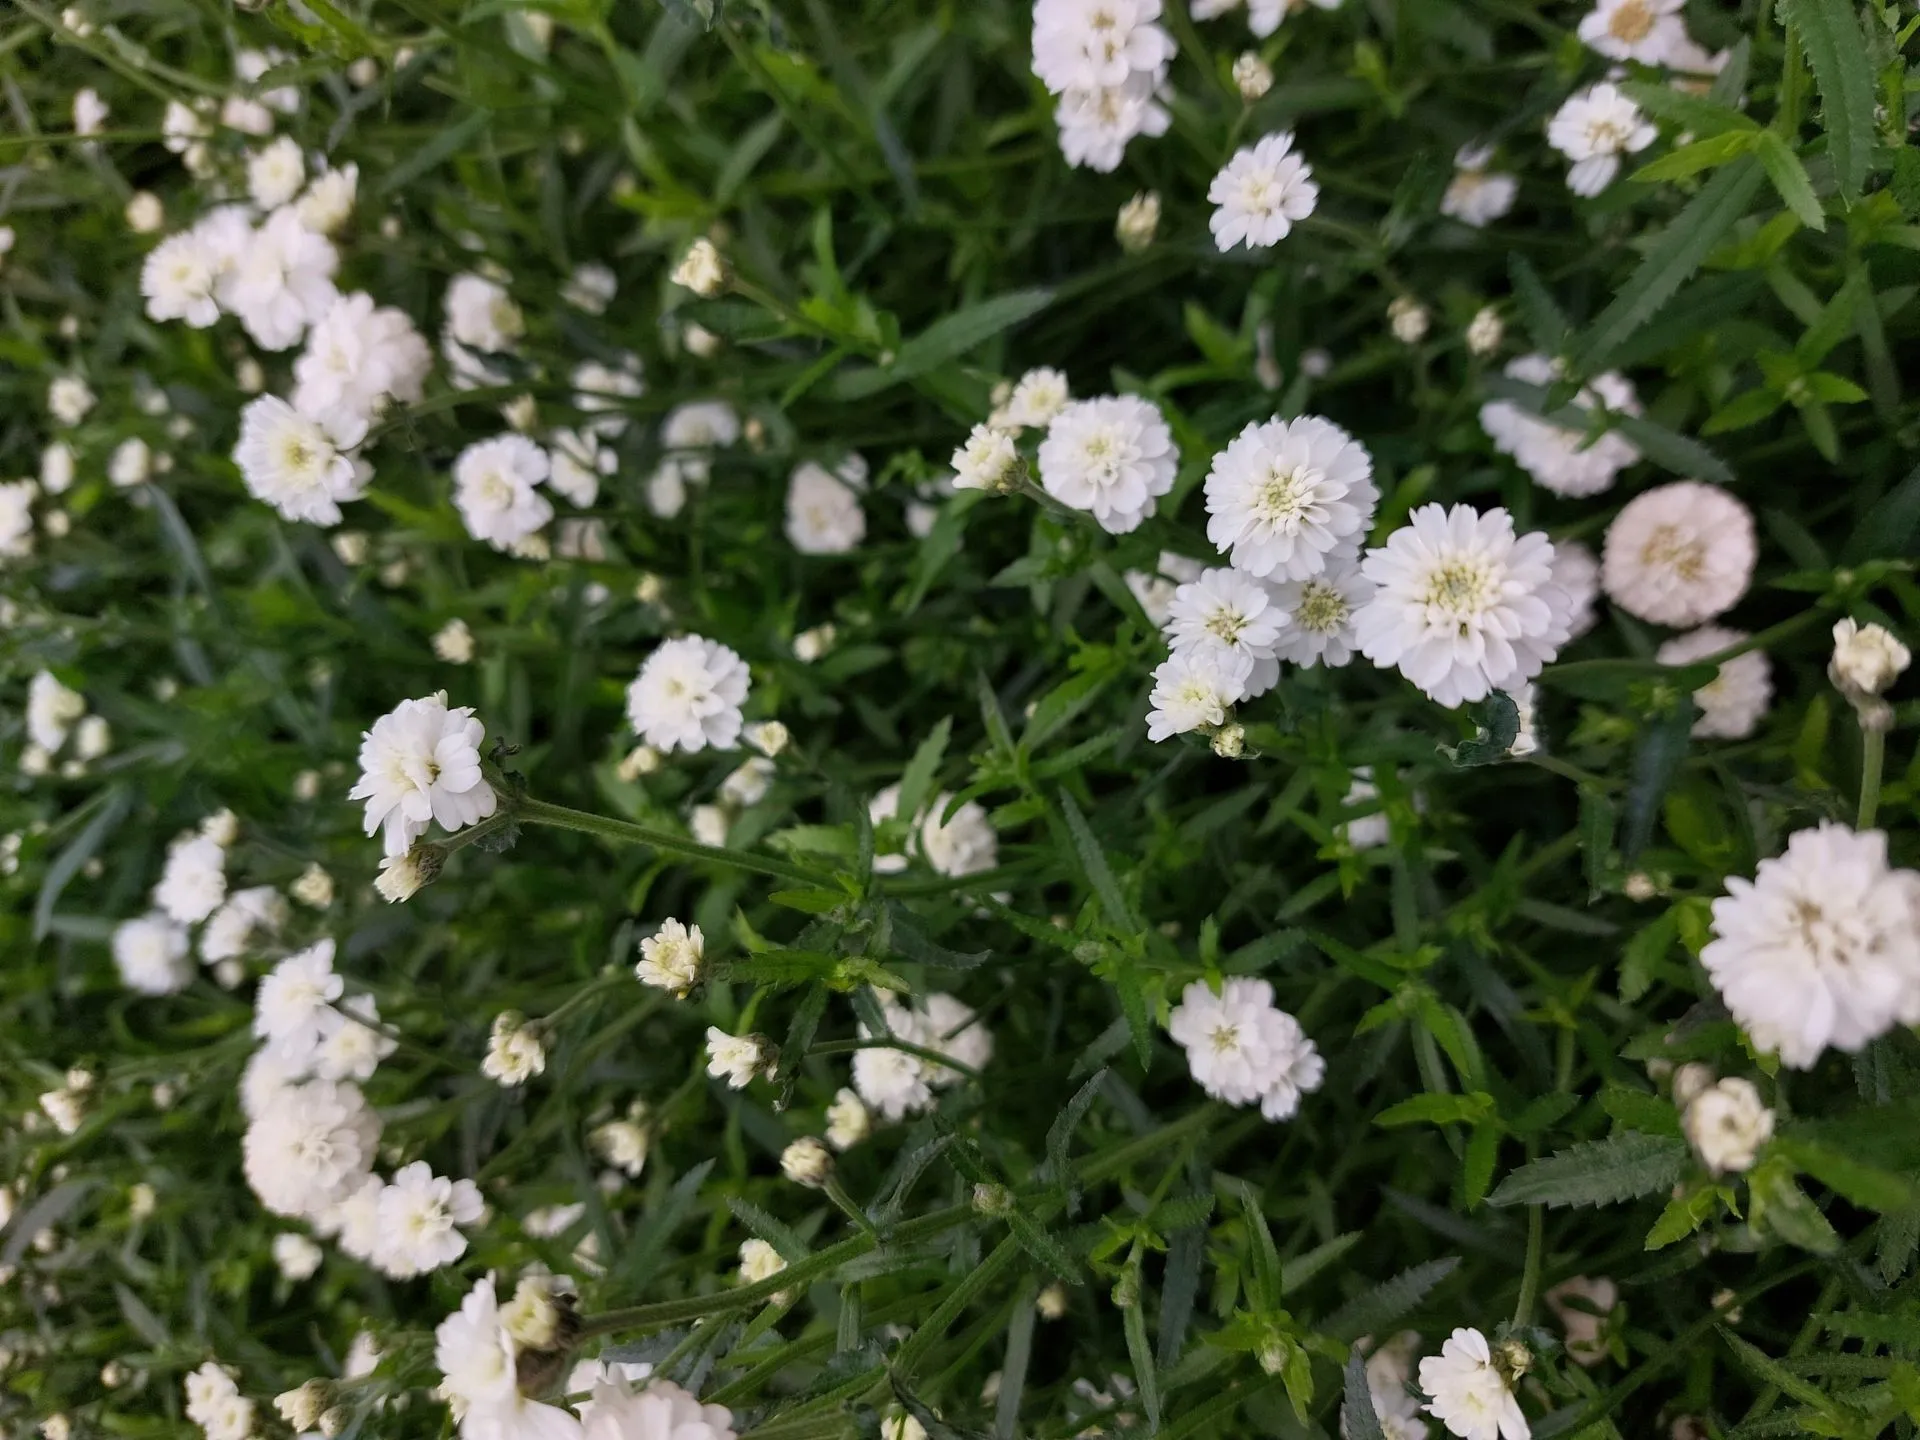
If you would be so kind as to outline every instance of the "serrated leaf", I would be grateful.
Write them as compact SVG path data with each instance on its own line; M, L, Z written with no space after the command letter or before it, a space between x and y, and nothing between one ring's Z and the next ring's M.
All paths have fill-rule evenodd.
M1363 1237L1361 1232L1355 1231L1338 1235L1294 1259L1281 1262L1281 1289L1283 1297L1308 1284L1316 1277L1344 1257Z
M1668 789L1678 773L1689 746L1692 726L1697 712L1691 698L1682 698L1667 711L1644 725L1634 752L1632 777L1627 796L1625 833L1622 844L1623 857L1630 862L1650 843ZM1677 682L1688 684L1687 695L1698 686L1688 682Z
M916 749L901 777L896 814L914 824L925 807L947 747L952 727L951 715L942 718Z
M1859 197L1867 179L1875 137L1873 77L1867 61L1867 45L1849 0L1779 0L1779 17L1798 34L1819 89L1829 152L1842 196L1850 201Z
M1613 429L1632 442L1644 458L1679 476L1704 480L1723 485L1733 485L1737 478L1731 466L1712 449L1685 435L1644 417L1621 413L1613 417Z
M1902 1211L1920 1204L1920 1188L1910 1179L1810 1139L1793 1133L1776 1141L1772 1148L1800 1169L1856 1205L1883 1213Z
M1346 1440L1387 1440L1374 1405L1363 1359L1356 1348L1350 1355L1343 1372L1343 1395L1339 1430Z
M1378 1334L1412 1310L1459 1266L1459 1257L1444 1257L1406 1270L1343 1305L1319 1327L1321 1332L1338 1339L1350 1341L1369 1333Z
M1430 1123L1439 1125L1477 1122L1491 1113L1493 1105L1492 1097L1484 1092L1475 1092L1469 1095L1453 1094L1421 1094L1410 1097L1389 1107L1374 1117L1373 1124L1385 1128L1421 1123Z
M1107 1070L1101 1069L1090 1078L1069 1100L1056 1116L1049 1128L1046 1138L1047 1161L1046 1176L1059 1187L1062 1202L1070 1216L1076 1209L1076 1199L1072 1187L1068 1148L1074 1133L1107 1078Z
M1674 1138L1621 1131L1601 1141L1581 1143L1512 1171L1488 1199L1492 1205L1543 1204L1550 1207L1597 1206L1629 1200L1669 1188L1683 1173L1689 1157L1688 1145Z
M1122 933L1133 933L1139 929L1132 916L1130 908L1100 844L1070 793L1062 789L1059 793L1059 807L1067 826L1082 873L1099 900L1110 924Z
M908 960L938 968L961 970L976 968L991 959L992 951L960 952L941 945L927 937L919 927L916 917L897 901L888 904L892 947Z
M1531 263L1517 251L1511 251L1508 260L1508 271L1523 322L1537 348L1549 354L1558 354L1570 331L1569 323Z
M1661 183L1685 178L1728 163L1756 149L1766 132L1745 130L1735 128L1695 141L1639 168L1628 179L1638 183Z
M1801 222L1816 231L1825 231L1825 216L1803 164L1791 148L1775 132L1761 132L1755 149L1759 159L1780 198Z

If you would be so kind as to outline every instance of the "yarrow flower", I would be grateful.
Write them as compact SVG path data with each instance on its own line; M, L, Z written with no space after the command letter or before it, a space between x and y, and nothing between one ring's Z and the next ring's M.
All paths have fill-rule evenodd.
M640 941L641 958L636 967L636 976L642 983L665 990L683 999L699 981L704 963L704 936L698 924L690 927L675 919L667 919L654 934Z
M1728 1077L1705 1086L1685 1100L1682 1117L1683 1132L1704 1164L1715 1174L1746 1172L1756 1163L1759 1149L1773 1136L1775 1117L1771 1109L1765 1106L1755 1086L1745 1078Z
M225 855L223 847L213 839L190 832L177 838L170 844L161 879L155 886L152 897L155 906L179 924L192 925L208 919L225 899L227 884L224 871Z
M1832 821L1793 834L1783 855L1760 861L1754 879L1729 877L1725 895L1712 903L1712 939L1701 951L1700 960L1729 1011L1761 1051L1778 1054L1786 1066L1809 1069L1828 1045L1853 1053L1895 1026L1920 1024L1920 873L1889 867L1886 835L1877 829L1857 833Z
M1763 650L1751 650L1722 663L1715 678L1691 693L1701 714L1690 730L1695 738L1742 739L1751 735L1771 705L1772 687L1769 662ZM1747 632L1709 625L1668 640L1657 650L1655 658L1663 665L1683 666L1730 648L1750 638Z
M491 1025L488 1050L481 1066L482 1074L504 1087L516 1087L543 1073L546 1065L546 1050L540 1034L519 1012L509 1011L496 1016Z
M1419 1365L1419 1386L1430 1398L1425 1408L1462 1440L1529 1440L1531 1430L1505 1376L1495 1365L1485 1336L1476 1329L1456 1328L1442 1347L1441 1355L1424 1358Z
M665 641L648 657L627 689L627 714L638 737L664 753L680 748L693 753L705 748L733 749L744 725L741 710L750 689L750 675L746 662L729 647L697 635Z
M1489 171L1494 152L1491 146L1466 145L1460 148L1455 155L1455 173L1441 199L1440 212L1473 228L1482 228L1509 213L1517 196L1518 180L1513 174Z
M1272 587L1239 569L1214 568L1176 590L1170 603L1166 635L1170 648L1178 653L1223 652L1229 656L1250 658L1253 663L1241 698L1255 697L1268 691L1279 680L1277 645L1291 618L1275 604Z
M418 402L431 364L431 351L405 314L396 308L377 306L371 296L358 292L339 297L308 333L305 349L294 365L296 384L291 404L304 415L325 417L338 414L363 426L381 413L389 401Z
M1279 581L1308 579L1326 569L1329 555L1360 540L1370 524L1378 500L1369 453L1342 428L1314 415L1287 421L1277 418L1248 425L1213 461L1205 482L1209 540L1240 570Z
M804 554L827 555L847 553L857 547L866 534L866 518L854 488L814 461L802 462L791 474L786 499L786 535L797 551Z
M250 236L239 221L229 222L229 238L212 240L216 247L238 245L237 258L223 268L216 292L222 306L238 317L254 342L266 350L281 351L297 344L310 326L322 319L338 297L333 278L339 261L336 250L326 238L308 229L291 207L274 211Z
M248 1182L267 1210L291 1218L320 1218L369 1176L381 1127L377 1115L367 1106L357 1085L316 1079L282 1086L273 1091L249 1126L243 1140L243 1169Z
M478 1224L485 1211L479 1191L470 1179L454 1181L434 1175L426 1162L414 1162L398 1170L380 1193L378 1217L380 1241L375 1258L380 1269L392 1278L405 1279L452 1265L467 1249L467 1240L456 1227Z
M1310 167L1293 149L1294 137L1290 130L1267 135L1252 146L1240 149L1210 183L1207 199L1216 207L1208 223L1221 252L1243 242L1250 248L1268 247L1287 237L1294 225L1313 213L1319 192Z
M1834 648L1828 675L1836 687L1852 695L1877 696L1883 693L1911 663L1912 656L1909 648L1883 626L1873 623L1862 626L1850 617L1835 623L1832 633Z
M549 477L551 462L546 452L525 436L508 434L467 446L454 464L454 502L470 535L502 551L509 551L543 528L553 517L553 506L538 489Z
M524 315L500 282L474 273L461 273L450 281L443 299L445 322L441 339L442 352L448 362L455 387L465 389L507 382L507 372L485 359L489 355L513 353L524 331Z
M1590 441L1583 431L1569 429L1522 409L1511 401L1499 399L1481 406L1480 423L1499 451L1509 455L1544 488L1562 496L1576 498L1599 494L1612 486L1618 473L1640 459L1638 448L1617 431L1610 430ZM1596 376L1570 403L1585 412L1602 403L1612 412L1638 416L1641 408L1631 383L1614 371ZM1507 376L1527 384L1546 387L1558 379L1559 363L1538 353L1515 358L1504 368Z
M172 994L182 989L192 980L193 968L189 954L189 931L164 915L157 913L123 922L112 932L111 947L114 963L123 983L131 990L148 995Z
M1737 603L1749 587L1758 552L1753 517L1746 505L1726 490L1696 481L1682 481L1643 491L1623 508L1607 529L1602 558L1602 581L1609 599L1640 619L1673 626L1692 626L1717 617Z
M1171 36L1160 23L1162 0L1036 0L1033 15L1033 69L1049 91L1060 97L1055 112L1062 152L1069 163L1107 173L1118 167L1127 143L1137 135L1165 134L1171 115L1157 99L1176 49Z
M998 492L1017 487L1020 477L1020 457L1011 434L986 424L974 425L967 439L952 455L953 484L956 489Z
M1591 630L1596 620L1595 608L1601 589L1599 560L1587 546L1575 540L1555 540L1552 570L1552 581L1568 596L1570 638L1578 638Z
M1690 44L1680 12L1685 0L1600 0L1580 22L1577 32L1581 41L1603 56L1616 61L1633 61L1646 65L1669 64L1684 53Z
M998 429L1016 430L1046 427L1072 399L1067 378L1059 369L1040 367L1025 372L1015 384L1005 404L996 410L989 423Z
M1051 496L1074 509L1090 512L1108 533L1127 534L1157 510L1157 499L1172 490L1179 460L1170 429L1155 404L1139 397L1124 395L1069 402L1051 422L1038 453L1042 485Z
M141 270L140 287L148 317L156 321L183 320L192 328L203 329L213 325L221 312L215 293L220 258L202 235L193 229L166 238L146 257Z
M1611 82L1602 82L1571 95L1550 120L1547 131L1548 144L1572 162L1566 182L1575 195L1589 198L1602 193L1619 172L1622 155L1646 149L1657 137L1657 129L1646 121L1638 107Z
M1568 638L1569 603L1551 578L1552 546L1541 534L1515 536L1511 516L1500 508L1481 515L1466 505L1415 508L1406 526L1392 534L1384 547L1369 551L1361 569L1379 588L1354 622L1360 650L1378 666L1395 666L1434 701L1450 707L1482 699L1494 689L1512 689L1536 675Z
M769 1063L766 1044L756 1035L733 1036L717 1027L709 1026L706 1033L707 1073L711 1078L725 1079L730 1089L744 1089Z
M372 466L359 458L356 448L366 436L366 421L340 409L330 410L323 419L312 418L276 396L262 396L249 403L242 412L240 437L232 455L250 495L270 505L285 519L331 526L343 520L340 504L362 498L371 480Z
M1218 995L1202 980L1188 984L1168 1019L1168 1034L1185 1049L1192 1077L1209 1096L1237 1105L1259 1103L1263 1116L1272 1122L1287 1119L1297 1111L1302 1095L1318 1090L1324 1075L1324 1061L1295 1018L1274 1006L1272 986L1265 981L1236 977L1225 980Z
M909 849L940 874L956 878L991 870L997 865L997 837L985 809L973 800L962 804L950 818L944 818L953 797L943 791L930 799L921 813L910 820ZM876 825L897 818L901 786L892 784L875 795L869 803L869 820ZM910 864L907 854L876 854L873 868L880 873L898 873Z
M451 833L494 814L498 801L493 789L482 776L479 748L485 737L485 728L468 706L449 709L445 690L430 696L404 701L365 732L359 756L362 774L347 798L365 801L365 834L385 829L384 850L389 857L403 857L434 820Z
M946 1057L978 1073L989 1063L994 1050L993 1037L972 1009L952 995L936 992L907 1007L888 993L879 1000L888 1035ZM882 1045L857 1050L852 1065L853 1081L859 1100L872 1111L891 1122L932 1107L936 1091L962 1081L963 1072L922 1056ZM860 1035L863 1040L883 1039L861 1022Z
M1226 723L1227 711L1246 692L1255 662L1250 655L1217 648L1175 652L1154 671L1147 718L1149 739L1157 744L1175 734L1214 729Z

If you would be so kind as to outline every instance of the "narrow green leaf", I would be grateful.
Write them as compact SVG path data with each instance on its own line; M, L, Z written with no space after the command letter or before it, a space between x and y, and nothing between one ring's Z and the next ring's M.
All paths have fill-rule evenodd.
M976 968L991 959L992 951L960 952L941 945L927 937L920 928L917 919L896 900L888 904L891 940L894 949L908 960L940 968L962 970Z
M1163 1271L1157 1341L1157 1363L1162 1369L1170 1368L1179 1360L1192 1315L1207 1247L1207 1231L1202 1225L1177 1231L1171 1236Z
M1824 307L1794 348L1793 357L1801 371L1811 371L1818 367L1830 352L1854 331L1856 313L1861 306L1873 304L1871 284L1865 267L1853 267L1842 284Z
M1124 1309L1124 1330L1137 1388L1146 1412L1148 1435L1159 1432L1161 1421L1161 1405L1157 1372L1153 1352L1148 1339L1145 1316L1145 1297L1143 1292L1136 1301ZM1136 1260L1134 1267L1136 1285L1144 1291L1144 1285L1139 1276L1139 1266Z
M1717 1332L1742 1366L1756 1379L1825 1414L1832 1414L1831 1401L1816 1386L1787 1368L1724 1326L1715 1326Z
M949 715L942 718L916 749L915 753L902 774L898 796L897 815L910 824L916 823L931 793L949 741L953 717Z
M1412 1267L1341 1306L1319 1328L1322 1333L1349 1342L1365 1334L1378 1334L1415 1308L1459 1266L1459 1258L1450 1256Z
M1441 1125L1460 1123L1474 1123L1486 1117L1492 1110L1492 1097L1482 1092L1476 1092L1470 1095L1450 1094L1421 1094L1410 1097L1389 1107L1374 1118L1374 1125L1386 1128L1422 1123Z
M1034 1283L1030 1280L1022 1288L1016 1300L1008 1327L1006 1353L1002 1364L1000 1389L995 1405L994 1440L1014 1440L1037 1319L1037 1308L1034 1303Z
M471 112L460 120L444 129L425 144L409 153L382 176L372 190L377 199L395 194L446 160L468 148L493 120L492 111L480 109Z
M1569 323L1531 263L1517 251L1511 251L1508 260L1508 270L1514 293L1524 323L1536 346L1549 354L1559 354L1570 331Z
M1825 231L1825 216L1803 164L1788 144L1772 131L1760 132L1756 153L1782 200L1801 222L1816 231Z
M1363 1360L1357 1348L1350 1354L1344 1370L1339 1432L1348 1440L1387 1440L1378 1415L1374 1406Z
M1638 183L1658 183L1682 179L1728 163L1754 150L1761 144L1766 132L1749 130L1733 129L1691 143L1639 168L1628 179Z
M1087 882L1099 899L1110 924L1123 933L1133 933L1139 928L1133 919L1130 908L1100 844L1070 793L1059 791L1059 805L1072 839L1076 856Z
M1910 1179L1798 1134L1779 1139L1773 1148L1806 1173L1856 1205L1883 1213L1901 1211L1920 1204L1920 1188Z
M1699 136L1712 136L1724 131L1761 132L1762 126L1737 109L1684 91L1663 83L1626 80L1616 86L1643 110L1657 118L1672 121Z
M1476 1209L1486 1198L1497 1163L1502 1130L1496 1122L1488 1120L1477 1125L1471 1133L1463 1159L1462 1174L1462 1198L1467 1210Z
M1056 1116L1047 1133L1046 1146L1048 1159L1045 1176L1059 1186L1061 1198L1070 1216L1075 1209L1075 1200L1071 1188L1071 1174L1068 1151L1072 1137L1107 1077L1107 1070L1101 1069L1092 1076L1069 1100Z
M1666 793L1686 755L1697 709L1689 697L1695 685L1687 681L1689 691L1668 711L1644 724L1634 753L1632 779L1626 800L1626 821L1622 855L1631 862L1650 841Z
M1651 319L1746 212L1765 177L1760 165L1748 157L1722 168L1666 227L1630 279L1594 323L1576 354L1575 370L1587 375L1603 369L1613 350Z
M1818 84L1827 139L1842 197L1849 201L1858 198L1866 182L1875 138L1873 78L1867 60L1868 48L1849 0L1779 0L1778 12L1783 22L1798 34Z
M1581 1143L1513 1171L1489 1197L1492 1205L1544 1204L1550 1207L1605 1205L1664 1190L1680 1178L1690 1154L1684 1141L1623 1130L1602 1141Z
M1294 1259L1282 1262L1281 1279L1282 1296L1286 1296L1305 1286L1321 1273L1338 1262L1363 1238L1362 1232L1354 1231L1338 1235Z
M1723 485L1733 485L1737 478L1730 465L1712 450L1689 437L1641 416L1617 414L1614 418L1613 428L1632 442L1646 459L1679 476L1700 479Z
M1054 299L1051 291L1038 288L1011 292L963 308L944 317L902 344L891 365L881 366L870 372L854 372L863 378L853 391L843 383L837 391L844 398L860 398L897 382L920 376L970 351L1005 330L1046 308Z

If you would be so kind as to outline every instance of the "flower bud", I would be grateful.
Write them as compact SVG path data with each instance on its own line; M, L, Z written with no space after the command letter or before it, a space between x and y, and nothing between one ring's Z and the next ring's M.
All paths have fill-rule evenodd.
M1263 97L1272 87L1274 80L1272 68L1256 53L1248 50L1237 58L1232 69L1232 77L1235 85L1244 100L1251 103Z
M1834 650L1829 669L1830 680L1853 701L1856 697L1880 695L1911 663L1911 651L1886 629L1878 624L1859 625L1849 617L1837 623L1833 628Z
M978 1214L992 1218L1001 1218L1011 1213L1014 1208L1014 1197L1007 1187L996 1183L982 1182L974 1185L972 1192L972 1208Z
M834 1163L832 1154L820 1139L809 1136L797 1139L787 1146L781 1156L781 1170L788 1180L809 1188L822 1188L832 1175Z

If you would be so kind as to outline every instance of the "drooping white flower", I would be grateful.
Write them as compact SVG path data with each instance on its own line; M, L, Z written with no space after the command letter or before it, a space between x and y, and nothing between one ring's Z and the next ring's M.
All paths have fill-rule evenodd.
M595 316L603 315L618 291L617 277L610 267L598 262L583 262L573 268L561 292L562 299L569 305Z
M235 892L214 912L200 936L199 948L202 961L210 963L236 958L246 953L257 936L271 936L284 926L290 917L290 909L285 898L272 886L256 886Z
M1391 332L1396 340L1405 345L1416 345L1425 338L1430 329L1431 315L1424 305L1410 295L1398 295L1390 302L1387 313Z
M1510 173L1488 171L1494 155L1492 147L1469 145L1461 148L1455 155L1455 173L1443 195L1440 207L1441 213L1474 228L1482 228L1510 212L1517 196L1518 179Z
M1610 82L1602 82L1571 95L1550 120L1547 130L1548 144L1573 162L1566 179L1570 190L1580 197L1599 195L1619 173L1622 155L1646 149L1657 137L1657 129L1646 121L1636 104Z
M1179 457L1170 430L1155 404L1136 396L1111 396L1068 403L1051 423L1039 448L1040 479L1050 496L1073 508L1090 512L1109 533L1128 534L1157 509L1157 498L1172 490Z
M1206 197L1216 207L1208 223L1221 252L1243 242L1250 248L1266 248L1285 238L1296 224L1313 213L1319 192L1310 167L1293 149L1294 135L1288 130L1265 136L1252 146L1241 148L1212 180Z
M1554 556L1551 573L1553 581L1569 599L1569 639L1577 639L1592 629L1596 619L1595 608L1600 592L1600 563L1587 546L1575 540L1554 541Z
M372 465L359 458L356 448L366 435L366 421L342 410L329 411L323 419L312 418L276 396L260 396L242 410L240 436L232 455L250 495L268 504L287 520L331 526L342 521L341 503L361 499L372 479Z
M307 416L324 417L339 412L363 425L379 415L391 399L410 404L421 399L424 381L431 368L431 351L403 311L390 307L378 307L370 295L360 292L339 297L308 333L305 349L294 365L296 386L290 402Z
M1754 880L1730 876L1724 896L1712 902L1713 938L1701 951L1700 960L1731 1014L1760 1050L1776 1053L1790 1068L1809 1069L1828 1045L1852 1053L1896 1026L1920 1022L1920 873L1889 867L1886 835L1877 829L1857 833L1835 822L1795 832L1782 856L1760 861Z
M636 733L650 745L666 753L681 748L693 753L709 746L726 750L736 745L743 723L741 711L751 685L747 663L726 645L694 635L665 641L648 658L627 690L627 714Z
M1499 350L1505 337L1505 323L1497 307L1488 304L1476 311L1465 333L1466 342L1470 353L1476 356L1489 356Z
M298 142L291 137L282 136L249 155L246 168L249 193L253 203L263 211L273 211L293 200L306 182L305 161Z
M221 845L206 837L190 833L171 842L161 878L154 888L152 899L157 908L181 925L196 924L208 918L220 906L226 895L225 854Z
M1541 1297L1553 1311L1566 1335L1566 1350L1569 1357L1584 1367L1591 1367L1606 1359L1609 1353L1604 1334L1608 1316L1619 1302L1618 1286L1609 1278L1592 1279L1583 1275L1572 1277L1547 1290Z
M1760 1149L1773 1135L1775 1120L1772 1110L1764 1105L1754 1084L1740 1077L1728 1077L1702 1088L1686 1102L1682 1116L1682 1130L1704 1164L1716 1174L1737 1173L1752 1169Z
M469 707L448 709L446 691L431 696L404 701L365 732L359 756L362 774L347 798L366 801L365 832L370 836L385 827L384 852L391 857L402 856L435 819L450 833L494 814L498 798L482 775L479 748L485 737L485 728Z
M1680 12L1685 0L1598 0L1591 11L1581 19L1577 32L1582 42L1601 55L1616 61L1632 61L1651 66L1671 63L1689 42Z
M1214 568L1174 591L1166 631L1169 646L1176 651L1215 650L1249 658L1253 662L1242 699L1262 695L1278 681L1277 644L1290 619L1275 603L1271 586L1236 568Z
M39 474L41 487L49 495L61 495L71 488L76 472L76 463L73 449L63 441L54 441L42 449Z
M737 809L744 809L760 803L769 791L776 769L770 761L759 756L751 756L723 779L718 792L719 802Z
M1238 1105L1260 1103L1264 1117L1278 1121L1296 1113L1301 1095L1318 1089L1324 1074L1324 1062L1293 1016L1274 1006L1272 987L1262 979L1228 978L1217 996L1204 981L1191 982L1167 1021L1170 1036L1186 1050L1190 1071L1207 1095Z
M1744 503L1725 490L1696 481L1682 481L1649 489L1628 502L1607 529L1602 558L1602 580L1608 598L1638 618L1676 627L1693 626L1717 617L1738 602L1750 584L1758 552L1752 514Z
M710 1025L706 1031L707 1073L711 1078L726 1080L730 1088L738 1090L746 1087L766 1063L766 1052L762 1041L755 1035L735 1036Z
M677 264L671 276L673 283L690 290L704 298L712 298L721 293L728 281L726 265L718 250L709 239L701 236L693 242Z
M636 966L636 976L642 983L668 991L679 998L684 998L699 980L704 962L704 935L699 925L687 926L678 920L669 918L651 935L640 941L641 959Z
M337 252L326 238L306 228L292 207L275 210L251 236L231 269L222 270L215 292L222 306L238 317L252 339L264 350L281 351L299 342L309 326L323 318L338 296L333 280L338 264Z
M164 239L144 260L139 281L147 316L155 321L182 320L197 330L213 325L221 312L215 296L219 259L199 230L187 230Z
M319 1217L360 1185L370 1171L381 1126L355 1084L312 1080L276 1088L249 1126L243 1140L243 1168L250 1187L271 1212L292 1218Z
M433 635L431 645L435 656L446 663L457 664L468 664L474 659L475 645L472 631L463 618L455 617Z
M1368 452L1339 426L1314 415L1287 421L1276 418L1248 425L1213 461L1205 482L1209 540L1240 570L1275 581L1308 579L1326 568L1330 554L1358 543L1369 527L1378 498Z
M1419 506L1383 547L1368 552L1361 569L1379 588L1354 621L1360 650L1378 666L1395 667L1439 704L1451 707L1481 699L1495 689L1513 689L1536 675L1568 637L1569 604L1551 578L1552 545L1538 532L1515 537L1511 516L1501 508L1479 515L1470 506Z
M785 504L786 534L795 549L805 554L830 555L847 553L857 547L866 533L866 519L857 494L818 463L806 460L791 473Z
M146 995L163 995L177 992L190 982L194 970L188 954L190 940L186 929L158 912L120 923L114 930L111 945L114 961L123 983L130 989Z
M1531 1430L1505 1377L1494 1365L1486 1338L1478 1329L1456 1328L1442 1347L1441 1355L1424 1358L1419 1365L1419 1386L1430 1398L1425 1408L1462 1440L1529 1440Z
M1764 651L1750 650L1722 664L1715 678L1691 693L1701 713L1690 731L1695 738L1742 739L1751 735L1771 705L1772 689L1770 666ZM1666 641L1656 653L1656 659L1664 665L1685 665L1732 647L1750 637L1743 631L1708 625Z
M1147 719L1149 739L1157 743L1177 734L1217 727L1225 722L1227 710L1245 693L1255 663L1250 656L1212 647L1206 650L1176 651L1154 670Z
M75 133L82 136L91 136L100 133L111 112L110 107L93 88L87 87L73 93L71 111Z
M1501 398L1484 404L1480 413L1482 426L1501 452L1511 455L1542 487L1562 496L1579 498L1600 493L1611 487L1618 473L1640 459L1638 448L1618 431L1610 430L1589 442L1586 432L1568 429L1526 411ZM1637 416L1641 409L1631 383L1614 371L1596 376L1570 403L1579 410L1590 411L1603 402L1609 411ZM1559 374L1559 363L1537 352L1514 359L1504 368L1507 376L1538 387L1552 384Z
M1911 663L1911 650L1885 628L1875 622L1862 626L1850 617L1836 623L1833 629L1834 650L1829 665L1829 676L1838 689L1864 696L1877 696L1884 692Z
M116 446L110 457L107 469L109 481L118 488L130 488L145 483L151 476L154 466L154 457L146 441L138 437L128 437Z
M455 1262L467 1249L467 1240L457 1227L477 1224L485 1210L478 1188L468 1178L455 1181L434 1175L426 1162L414 1162L399 1169L379 1196L380 1243L375 1261L388 1276L403 1279L430 1272Z

